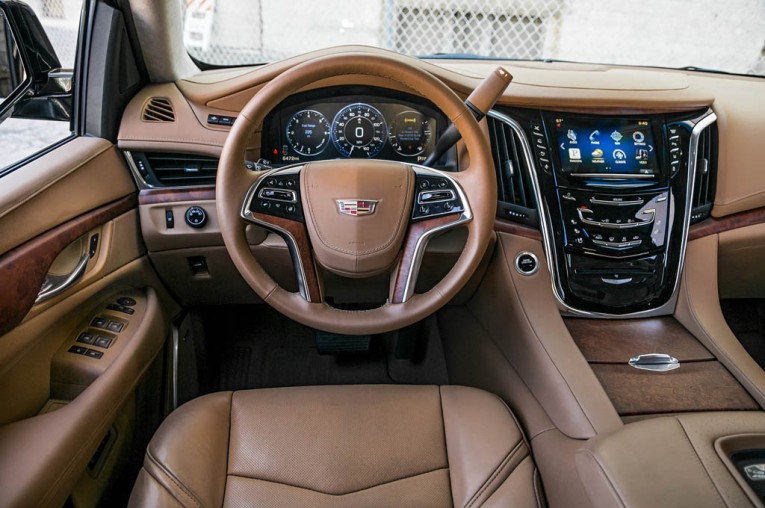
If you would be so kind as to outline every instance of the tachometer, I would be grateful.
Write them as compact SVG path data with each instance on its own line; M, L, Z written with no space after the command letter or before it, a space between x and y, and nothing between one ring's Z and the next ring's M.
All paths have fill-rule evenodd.
M387 137L387 128L382 114L375 108L367 104L357 103L345 107L338 112L333 121L332 128L332 134L334 145L341 154L346 157L365 157L370 158L376 156L384 147Z
M287 141L294 151L302 155L308 156L312 156L322 153L328 144L330 136L330 126L325 116L317 111L311 110L301 110L294 114L287 123L286 132Z
M432 132L431 134L430 122L421 113L409 110L398 114L391 124L389 131L389 137L391 145L396 152L404 156L413 156L421 154L425 149L430 141Z

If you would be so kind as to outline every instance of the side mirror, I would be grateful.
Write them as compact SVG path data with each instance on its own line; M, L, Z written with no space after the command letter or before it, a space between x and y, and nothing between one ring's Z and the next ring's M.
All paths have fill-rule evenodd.
M55 120L67 120L71 118L72 105L71 74L60 73L61 64L43 28L34 12L26 3L16 0L0 1L0 122L11 116L25 118Z

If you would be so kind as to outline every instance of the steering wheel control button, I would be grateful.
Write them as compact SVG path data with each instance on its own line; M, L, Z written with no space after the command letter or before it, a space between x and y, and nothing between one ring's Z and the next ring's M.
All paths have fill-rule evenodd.
M416 221L450 214L459 213L465 210L454 183L449 178L433 175L426 176L418 175L416 186L417 189L412 219Z
M105 318L101 317L96 317L91 321L90 326L91 326L95 328L106 329L108 322Z
M94 344L96 337L94 334L86 332L82 332L78 337L76 341L79 343L89 344L88 345Z
M538 271L539 267L539 261L535 254L525 251L517 254L515 261L515 267L518 272L523 275L528 276L532 275Z
M295 191L289 190L278 189L270 188L265 188L260 190L259 197L263 199L275 201L279 201L293 203L297 201Z
M201 228L207 223L208 217L207 213L205 209L199 206L192 206L186 210L185 215L185 219L187 224L191 227L196 229Z
M250 211L254 213L261 213L273 216L285 218L290 220L301 221L303 217L300 200L299 177L295 173L283 174L276 173L266 178L255 192L250 204Z

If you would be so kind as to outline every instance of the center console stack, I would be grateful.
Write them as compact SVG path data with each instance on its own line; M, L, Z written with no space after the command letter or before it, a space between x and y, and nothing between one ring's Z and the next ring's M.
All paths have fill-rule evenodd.
M681 271L689 225L699 131L714 120L712 111L690 114L658 114L607 116L542 111L526 114L526 128L537 170L535 176L545 239L556 296L566 310L577 315L654 315L664 313L674 302L678 276Z

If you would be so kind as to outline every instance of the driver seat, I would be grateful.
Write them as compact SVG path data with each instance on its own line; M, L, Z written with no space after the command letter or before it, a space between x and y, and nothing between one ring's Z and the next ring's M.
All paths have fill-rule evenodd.
M510 410L498 397L478 389L456 386L357 385L278 388L216 393L200 397L180 407L165 420L149 444L141 470L131 496L129 506L201 506L336 507L340 506L495 507L538 507L542 504L535 466L522 433Z

